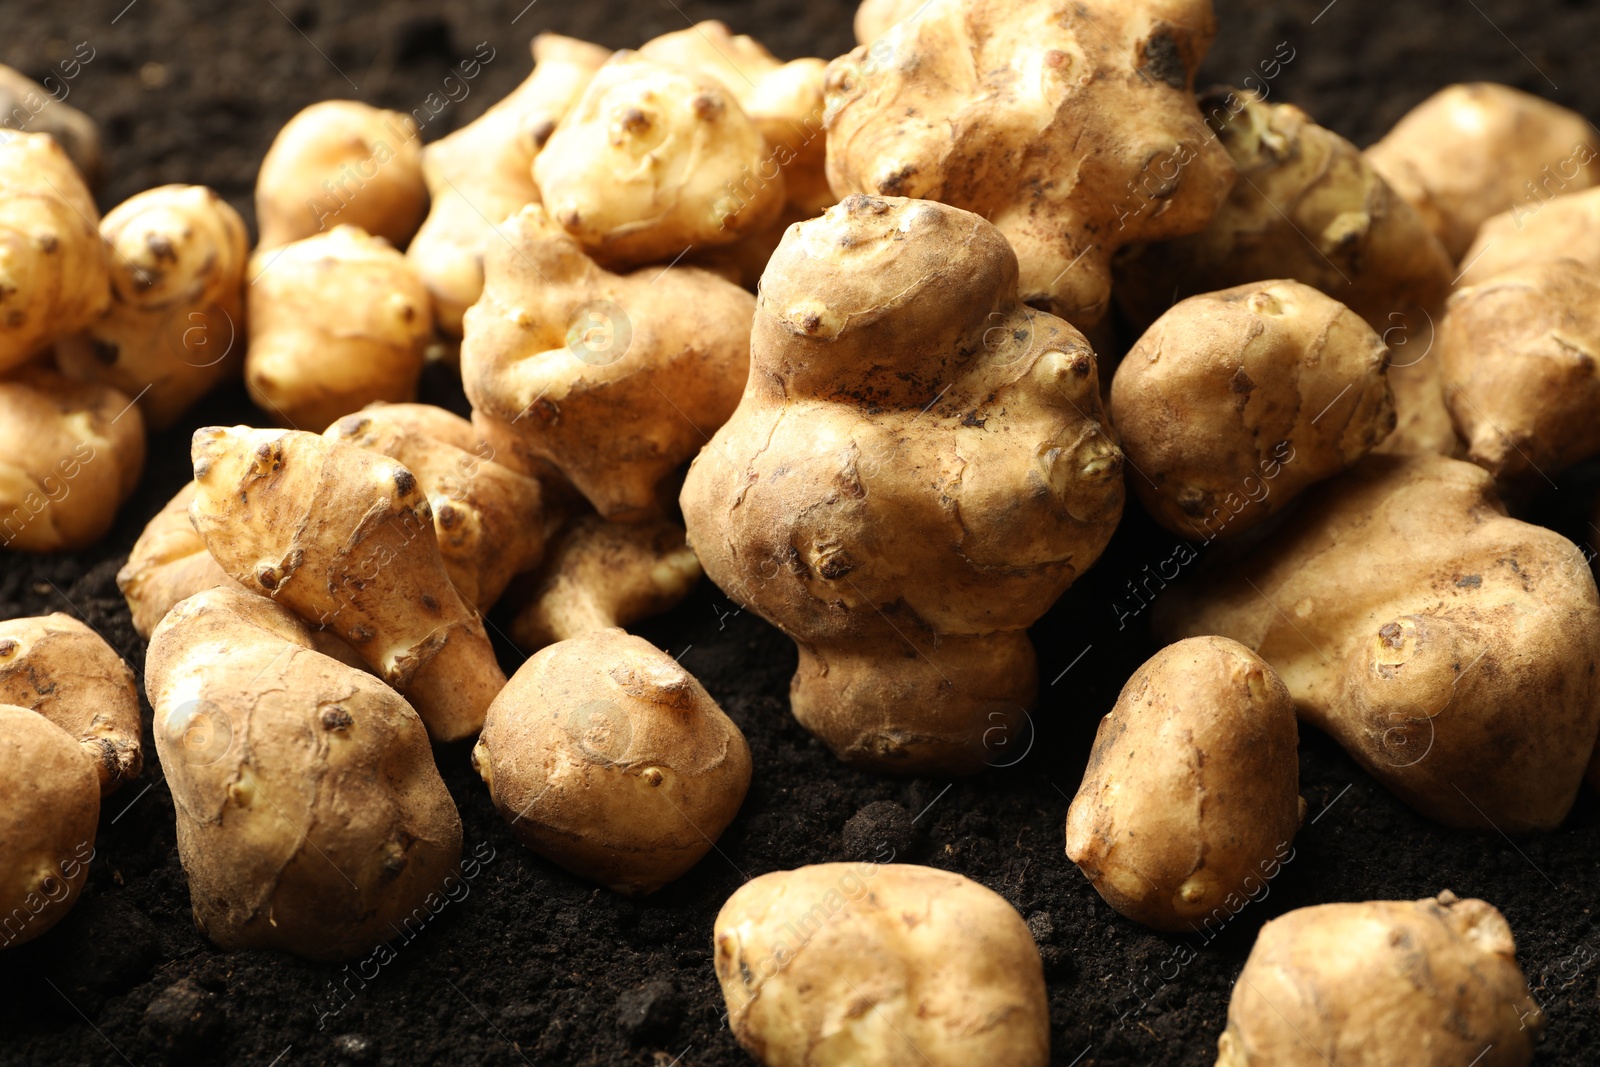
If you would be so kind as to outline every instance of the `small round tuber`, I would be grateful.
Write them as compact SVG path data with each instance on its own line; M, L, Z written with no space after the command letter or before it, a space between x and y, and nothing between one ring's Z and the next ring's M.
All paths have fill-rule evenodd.
M271 252L259 252L252 260L248 304L249 344L245 367L251 397L266 413L296 428L323 426L374 401L406 402L414 399L426 348L433 335L430 297L410 262L387 243L353 227L344 226Z
M274 249L347 224L403 248L422 222L427 205L427 189L423 179L421 145L413 118L396 112L381 110L356 101L328 99L303 109L281 128L260 165L255 194L260 249Z
M491 706L471 759L500 812L526 847L573 872L629 895L649 894L683 875L711 850L742 804L751 778L751 758L744 736L704 689L674 659L642 639L611 628L588 633L544 648L524 663Z
M1196 637L1167 646L1140 667L1124 687L1113 709L1101 720L1086 772L1066 819L1066 852L1119 913L1157 929L1176 932L1202 931L1216 916L1225 921L1248 899L1257 899L1292 854L1291 843L1301 823L1305 804L1298 795L1297 731L1292 696L1268 663L1237 642L1221 637Z
M765 874L745 883L725 902L713 926L714 965L728 1009L728 1023L741 1045L766 1067L974 1067L1042 1067L1049 1062L1050 1022L1041 958L1028 927L1012 905L995 892L959 874L909 864L827 863Z
M1227 1028L1219 1040L1216 1067L1464 1067L1524 1067L1532 1060L1534 1036L1543 1019L1517 963L1512 932L1500 912L1482 900L1458 898L1447 890L1434 899L1328 904L1297 909L1263 926L1230 998Z

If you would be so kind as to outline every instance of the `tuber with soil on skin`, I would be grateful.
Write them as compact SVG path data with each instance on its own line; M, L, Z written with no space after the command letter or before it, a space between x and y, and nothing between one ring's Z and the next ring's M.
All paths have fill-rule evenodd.
M540 206L529 206L505 222L503 241L487 257L484 297L468 311L461 357L462 383L474 410L474 424L497 451L497 460L546 481L568 481L609 521L635 522L662 516L661 482L698 451L736 408L747 377L754 298L739 287L705 270L681 266L615 274L601 267Z
M1269 662L1287 684L1301 718L1329 734L1376 778L1417 811L1448 826L1525 833L1558 827L1576 798L1600 725L1600 598L1585 557L1574 544L1555 532L1508 517L1490 476L1476 465L1439 457L1370 455L1308 500L1263 544L1235 558L1211 557L1193 581L1167 591L1154 607L1156 633L1165 640L1216 633L1237 640Z
M1523 266L1562 259L1573 259L1592 269L1600 271L1600 187L1554 196L1533 211L1519 208L1510 209L1483 222L1472 245L1462 258L1463 268L1456 282L1457 289L1477 286Z
M53 343L91 325L111 303L109 255L99 230L100 219L93 197L72 161L50 135L0 129L0 376L41 355Z
M1525 496L1545 488L1569 467L1600 453L1600 373L1600 271L1570 259L1529 263L1454 293L1437 337L1443 398L1468 449L1466 458L1488 470L1512 495Z
M1386 136L1364 152L1366 160L1398 195L1408 201L1456 262L1462 262L1480 227L1490 218L1509 210L1529 216L1556 194L1576 192L1600 183L1600 137L1582 115L1523 91L1495 83L1479 82L1447 86L1407 112Z
M1354 312L1309 286L1283 280L1253 283L1184 300L1162 315L1120 362L1111 385L1109 415L1131 468L1140 474L1130 480L1146 511L1166 529L1194 541L1238 536L1279 512L1312 484L1343 471L1388 436L1396 422L1384 366L1389 353L1380 337Z
M244 345L244 279L248 256L248 237L240 215L212 190L198 186L167 185L141 193L113 209L99 226L111 253L111 306L84 334L57 343L56 362L70 377L106 384L136 398L152 431L166 428L224 378L238 376Z
M1086 773L1066 817L1066 852L1105 900L1126 917L1161 930L1188 934L1232 917L1248 899L1257 899L1293 854L1291 844L1303 820L1306 802L1298 796L1298 735L1292 696L1271 666L1252 651L1225 637L1196 637L1165 647L1135 672L1099 726Z
M674 259L692 248L728 244L775 221L787 199L782 171L767 178L760 168L772 155L759 125L744 112L733 92L717 77L689 68L656 62L636 51L618 52L601 67L534 161L534 176L546 209L599 263L618 271Z
M73 736L33 710L0 703L0 952L38 937L59 922L75 903L87 880L88 864L93 855L100 808L101 789L93 760Z
M531 46L536 68L517 88L466 126L423 148L421 167L431 199L428 216L405 252L432 297L441 332L460 337L464 312L482 295L484 259L498 241L497 228L502 221L528 204L541 202L532 172L533 163L554 130L611 52L605 48L547 32L534 37Z
M743 803L751 778L751 756L743 735L701 685L676 660L641 638L608 628L550 645L527 660L492 703L471 763L487 785L496 807L526 847L568 870L630 896L650 894L683 875L710 851Z
M322 962L351 958L394 936L419 912L427 916L459 862L462 830L459 816L435 766L423 724L409 705L379 680L315 651L309 630L286 607L241 591L215 588L182 602L160 623L151 641L145 670L156 746L176 810L178 851L187 877L196 925L213 943L227 950L270 947Z
M357 101L331 100L313 104L299 112L281 129L261 162L255 191L256 217L260 233L258 250L272 250L344 225L355 226L402 249L423 221L429 197L423 176L421 144L413 118L397 112L378 109Z
M244 369L251 398L268 415L295 428L323 426L374 401L405 402L414 400L427 346L434 336L430 297L410 262L386 242L348 225L251 258L248 298L248 348Z
M378 453L305 432L211 427L195 432L192 451L197 489L190 516L218 564L245 589L282 603L310 627L329 630L350 644L377 675L412 702L435 741L461 740L478 732L490 701L505 683L480 617L464 604L451 583L436 539L431 508L420 481L408 468Z
M752 343L752 370L740 407L693 462L681 495L689 542L709 577L739 604L753 609L796 641L801 659L790 692L795 717L848 763L897 774L973 773L993 757L983 739L1018 734L1037 687L1035 654L1026 631L1100 554L1120 518L1123 501L1122 454L1104 431L1094 355L1077 329L1019 302L1016 258L999 230L978 216L937 202L857 196L790 230L764 275Z
M832 61L827 72L827 169L833 192L938 200L983 216L996 225L1017 252L1022 300L1087 329L1099 323L1110 305L1112 255L1125 245L1194 233L1205 229L1235 180L1234 165L1207 129L1195 104L1193 78L1217 31L1210 0L1173 0L1159 4L1098 0L1063 5L1054 0L935 0L919 9L894 4L896 14L917 12L892 26L881 39ZM879 32L876 17L862 32Z
M145 437L142 417L132 399L107 386L75 382L42 365L30 365L0 380L0 548L29 552L77 551L98 543L112 528L119 506L134 492L145 463Z
M1429 900L1323 904L1292 911L1264 925L1232 991L1226 1032L1219 1039L1216 1067L1388 1067L1402 1063L1409 1067L1525 1067L1533 1058L1533 1039L1543 1025L1542 1014L1517 963L1512 932L1501 912L1482 900L1458 898L1448 890Z
M826 172L826 138L823 130L826 61L816 58L800 58L784 64L753 37L732 34L723 22L710 20L653 39L640 47L639 54L653 61L683 67L711 76L732 93L742 109L759 128L769 150L757 169L739 176L734 185L741 190L753 189L757 183L769 182L781 171L789 209L800 212L800 218L812 217L838 201L829 188Z
M452 585L465 603L482 614L498 601L514 576L537 566L544 556L547 528L556 521L545 513L539 481L493 461L493 450L478 440L470 422L441 408L419 404L376 405L340 419L324 433L330 440L343 441L397 460L417 477L427 495L441 557Z
M671 609L686 597L702 575L700 564L686 544L683 528L663 519L634 523L614 523L589 513L574 519L553 541L545 563L531 574L513 602L523 602L508 631L518 648L529 652L590 632L628 625Z
M108 795L139 775L143 762L139 699L132 669L95 630L68 615L56 613L46 617L21 618L0 622L0 703L33 710L77 740L96 771L101 795Z
M841 1067L863 1063L879 1067L965 1067L986 1063L1011 1067L1042 1067L1049 1062L1050 1022L1041 957L1028 926L1005 898L960 874L907 864L827 863L764 874L744 883L724 904L714 924L713 945L716 974L728 1009L727 1022L741 1045L765 1067Z
M60 79L47 78L63 86L60 95L8 66L0 64L0 125L6 132L19 131L50 135L65 152L90 190L99 189L103 174L101 139L97 124L92 118L64 102L69 92ZM62 64L64 74L70 66L81 72L83 64L74 59ZM77 57L82 56L80 43Z

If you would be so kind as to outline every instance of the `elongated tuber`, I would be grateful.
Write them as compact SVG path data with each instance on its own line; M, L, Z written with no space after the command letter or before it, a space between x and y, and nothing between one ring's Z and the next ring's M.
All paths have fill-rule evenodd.
M313 104L297 114L279 131L262 162L257 178L255 199L261 249L273 249L346 225L357 227L403 248L423 220L427 205L427 190L423 179L421 146L413 118L396 112L380 110L356 101L330 100Z
M1080 333L1064 321L1028 308L1018 299L1016 258L999 230L975 214L934 202L852 196L820 218L792 227L765 274L752 343L752 371L739 409L694 461L681 495L689 542L713 582L795 639L801 655L790 698L795 716L848 762L902 773L971 773L994 757L984 740L1018 735L1036 690L1035 656L1025 631L1099 555L1121 515L1122 454L1103 429L1095 356Z
M1223 637L1198 637L1165 647L1136 671L1099 727L1087 770L1067 816L1066 851L1104 899L1123 915L1152 927L1175 932L1203 931L1215 921L1225 922L1248 899L1258 899L1289 857L1305 808L1298 794L1297 732L1292 697L1271 666L1244 646Z
M101 795L107 795L139 775L143 763L139 701L133 671L96 631L69 616L58 613L46 617L24 618L0 622L0 704L30 708L76 739L97 772Z
M426 922L461 854L461 821L434 763L424 726L406 702L378 680L314 651L308 629L283 606L241 591L215 588L181 603L160 623L150 644L146 674L156 746L176 810L178 844L197 926L222 949L275 948L320 961L349 958L395 936L414 922Z
M192 450L197 490L190 516L214 557L244 588L281 602L311 627L330 629L351 644L378 675L412 701L435 740L457 740L476 734L491 700L505 683L480 618L463 603L451 584L435 536L431 509L417 477L402 465L375 452L304 432L211 427L196 431Z
M99 214L85 182L67 155L50 135L0 129L0 375L30 360L57 341L90 325L111 302L108 254L99 230Z
M683 875L710 851L742 805L751 777L751 757L744 736L704 689L675 659L640 638L609 628L549 646L529 659L495 699L473 752L472 763L489 788L497 808L524 845L572 872L629 895L648 894Z
M108 384L138 400L151 429L164 429L223 378L238 376L244 349L244 279L249 239L240 216L212 190L198 186L168 185L142 193L111 210L100 226L111 253L112 306L82 337L57 344L57 363L73 377Z
M1027 924L1005 898L959 874L917 866L888 863L827 863L765 874L745 883L724 903L713 928L714 963L735 1037L766 1067L830 1067L869 1063L878 1067L965 1067L985 1063L1015 1067L1040 1067L1049 1062L1050 1022L1041 959Z
M484 298L468 312L462 352L462 380L478 426L492 442L510 443L501 460L533 474L553 467L583 494L604 518L635 522L663 513L657 487L669 473L693 456L736 407L747 376L753 298L737 286L703 270L683 267L648 268L622 276L601 268L538 206L529 206L505 224L505 241L488 256Z
M523 83L472 123L423 148L422 167L431 200L428 216L407 249L407 256L432 296L440 330L456 337L462 333L462 315L483 293L483 260L497 242L496 226L528 204L541 201L532 173L533 162L560 121L610 54L606 48L554 34L540 34L531 42L536 68Z
M321 427L374 401L412 401L433 331L429 297L410 262L386 243L350 226L343 227L252 258L248 306L250 332L245 374L252 399L270 416L296 427Z

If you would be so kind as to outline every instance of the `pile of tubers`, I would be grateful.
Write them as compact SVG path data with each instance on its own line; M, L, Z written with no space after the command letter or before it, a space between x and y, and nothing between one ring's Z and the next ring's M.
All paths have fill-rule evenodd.
M691 871L735 821L763 756L688 669L626 627L682 602L702 575L796 643L791 712L845 764L900 775L972 775L1041 707L1032 627L1097 562L1132 506L1203 561L1150 612L1160 645L1104 715L1065 823L1066 854L1113 910L1158 931L1199 929L1280 874L1305 816L1296 755L1303 726L1328 734L1399 799L1441 825L1527 835L1560 827L1586 780L1600 787L1600 599L1586 553L1527 509L1562 473L1600 456L1600 140L1582 116L1502 85L1449 86L1364 152L1292 106L1194 82L1217 28L1209 0L1136 5L1115 0L865 0L850 55L787 62L713 21L621 51L541 34L527 80L469 125L424 145L411 117L346 100L313 104L282 129L259 167L253 248L242 216L211 189L167 184L98 214L99 137L90 119L58 103L38 132L0 132L0 551L75 552L105 539L140 478L150 432L181 424L217 385L242 382L263 418L192 434L192 481L148 521L116 579L147 650L142 680L196 924L221 949L272 948L327 962L367 953L459 870L464 826L435 761L469 758L513 835L552 864L625 895L651 894ZM1014 906L981 884L924 866L841 862L761 875L728 898L713 931L715 969L737 1040L768 1065L1050 1063L1050 1012L1038 948ZM1429 900L1331 903L1289 912L1264 927L1234 991L1217 1065L1529 1063L1538 1017L1501 913L1442 888ZM83 622L55 614L0 623L0 950L43 935L85 886L102 798L142 775L139 679ZM457 346L468 414L418 395L428 354ZM1389 343L1396 321L1437 325L1428 353ZM26 100L32 82L0 67L3 94Z

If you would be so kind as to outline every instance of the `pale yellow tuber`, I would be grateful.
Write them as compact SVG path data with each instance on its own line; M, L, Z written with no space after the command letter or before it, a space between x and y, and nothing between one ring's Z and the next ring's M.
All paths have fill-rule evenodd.
M435 766L424 727L410 706L380 681L314 651L309 630L284 607L241 591L215 588L180 603L158 626L150 645L146 675L156 747L176 811L178 846L197 926L222 949L275 948L320 961L349 958L395 936L416 919L426 923L460 857L461 821Z
M58 363L71 377L108 384L137 399L151 429L164 429L221 380L238 376L244 354L244 279L248 255L248 237L240 215L212 190L198 186L168 185L142 193L111 210L100 226L111 253L112 305L85 335L60 342L56 349Z
M917 866L887 863L827 863L765 874L745 883L725 902L713 926L714 965L728 1010L728 1023L741 1045L766 1067L974 1067L1042 1067L1049 1062L1050 1019L1041 960L1030 930L1013 906L995 892L959 874Z
M439 552L430 505L416 476L402 465L377 453L306 432L211 427L196 431L192 450L197 490L190 516L216 560L242 586L284 604L311 627L329 629L351 644L376 673L413 703L435 740L457 740L476 734L493 695L505 684L481 620L456 594Z
M196 492L196 484L191 480L151 519L129 553L128 559L117 575L117 584L127 603L135 631L147 640L163 617L180 602L200 592L220 586L237 586L212 556L190 520L190 507Z
M692 248L726 244L767 227L781 211L787 197L781 169L765 180L750 180L772 156L758 124L745 114L734 94L715 77L695 70L656 62L634 51L615 54L598 72L534 161L534 177L550 216L568 230L597 261L618 270L674 259Z
M23 618L0 622L0 704L29 708L55 724L78 742L97 773L101 795L107 795L139 775L143 764L140 709L133 671L94 629L71 617L57 612L47 617Z
M428 194L423 178L421 145L413 118L396 112L381 110L356 101L330 100L314 104L297 113L279 132L263 160L257 178L255 197L260 249L273 249L345 225L355 226L402 248L424 220Z
M737 411L692 464L681 498L690 544L713 582L794 638L801 654L790 697L795 716L847 762L902 773L971 773L994 757L985 740L1018 735L1037 688L1035 655L1025 630L1092 564L1111 537L1123 505L1122 454L1103 429L1095 356L1077 329L1019 302L1016 257L997 228L975 214L934 202L852 196L820 218L792 227L763 278L748 387Z
M1516 960L1513 935L1504 917L1489 903L1444 892L1434 899L1328 904L1297 909L1263 926L1230 998L1227 1028L1219 1040L1216 1067L1465 1067L1525 1067L1533 1058L1533 1039L1543 1020Z
M344 226L278 250L258 253L251 262L246 380L253 400L269 415L296 428L323 426L374 401L409 401L414 399L426 348L433 335L430 297L410 262L386 243L353 227Z
M99 230L99 215L90 192L69 157L49 134L0 130L0 375L36 357L54 342L90 325L111 302L108 252Z
M473 765L488 786L496 806L524 845L568 870L629 895L648 894L683 875L705 856L737 813L750 783L751 757L743 735L699 683L672 658L643 639L610 629L591 632L541 650L522 666L493 703L472 756Z
M536 68L523 83L472 123L423 148L422 168L431 198L429 214L405 253L432 296L440 330L455 337L461 334L463 313L482 295L484 258L499 240L495 227L526 205L541 201L532 173L533 161L560 121L610 54L606 48L554 34L540 34L531 42Z
M1475 286L1523 266L1565 258L1576 260L1592 269L1600 270L1600 187L1553 197L1536 209L1512 209L1488 219L1479 230L1473 244L1463 256L1457 287Z
M69 80L82 70L85 42L78 45L73 58L61 62L61 73L46 77L45 82L56 82L54 87L37 83L11 67L0 65L0 126L9 130L48 134L54 138L71 160L91 190L100 186L102 175L101 137L94 119L64 102L70 94ZM95 50L90 46L89 60L94 58Z
M684 529L664 519L638 523L613 523L589 513L574 520L554 541L545 563L532 577L525 604L511 625L510 636L520 649L530 651L593 631L626 626L638 620L663 612L681 602L701 576L700 564L685 542Z
M504 241L487 258L485 296L467 313L461 377L478 427L496 447L498 460L537 475L554 467L609 520L637 521L662 514L657 488L670 472L692 457L735 409L747 375L753 298L737 286L701 269L652 267L621 276L601 268L538 206L529 206L506 223Z
M1223 637L1198 637L1165 647L1136 671L1099 727L1086 772L1066 819L1066 851L1112 908L1135 921L1170 932L1203 932L1214 923L1224 923L1249 900L1262 898L1288 858L1305 809L1298 793L1297 731L1292 696L1271 666L1244 646Z
M30 941L49 930L71 909L84 885L94 847L100 804L100 790L93 762L71 735L30 709L0 704L0 950Z
M1253 283L1184 300L1160 317L1120 362L1111 385L1109 413L1132 471L1131 484L1151 516L1169 530L1193 541L1237 536L1278 512L1310 485L1347 468L1389 434L1396 422L1385 372L1387 350L1378 335L1348 308L1305 284L1286 280Z
M1112 255L1126 244L1174 237L1203 230L1234 182L1234 166L1204 124L1195 105L1193 78L1217 31L1211 0L1168 0L1157 5L1117 0L933 0L920 9L894 3L895 15L915 13L885 30L876 18L860 32L885 36L833 61L827 72L827 169L833 192L936 199L976 213L996 225L1017 252L1022 299L1084 328L1098 324L1110 304Z
M35 552L78 550L96 543L111 529L119 505L132 493L144 468L145 440L142 418L132 399L107 386L75 382L41 366L29 366L0 381L0 547Z

